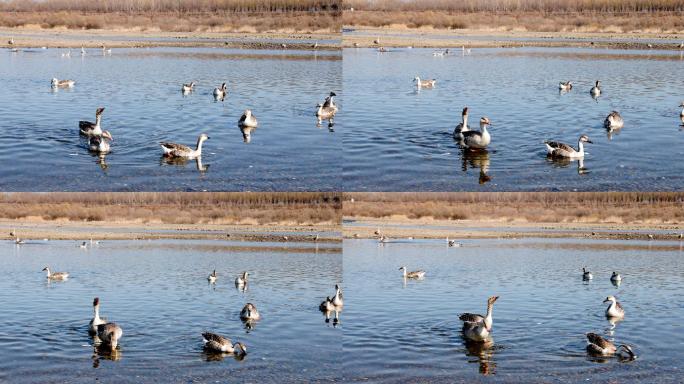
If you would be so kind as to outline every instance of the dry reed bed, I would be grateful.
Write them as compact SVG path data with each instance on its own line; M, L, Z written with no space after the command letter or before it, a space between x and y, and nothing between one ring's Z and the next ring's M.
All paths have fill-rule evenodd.
M684 193L618 192L592 193L575 192L507 193L346 193L343 214L347 217L387 218L394 216L404 216L410 219L487 220L495 221L506 220L521 220L538 223L660 223L681 224L684 220Z
M625 12L684 11L684 0L461 0L457 1L451 0L345 0L345 6L357 10L411 11L435 10L442 11L479 12L483 11L494 12L521 12L532 11L555 12L584 12L588 11L611 12Z
M281 223L304 224L338 224L341 218L341 195L333 193L143 193L7 193L0 195L0 219L29 219L83 221L131 221L147 223L186 224L264 224Z

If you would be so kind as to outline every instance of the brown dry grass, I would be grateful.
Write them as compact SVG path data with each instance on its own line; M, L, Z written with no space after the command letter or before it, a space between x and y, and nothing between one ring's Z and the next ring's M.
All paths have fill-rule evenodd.
M348 217L385 218L393 216L405 216L410 219L492 220L523 220L528 222L549 223L583 222L590 223L684 223L684 193L612 192L599 193L557 192L541 193L344 193L343 215Z
M583 12L587 11L614 12L684 11L684 0L678 0L461 0L457 1L451 0L345 0L346 9L352 7L358 10L379 10L402 11L430 10L472 12L490 11L499 12L540 11L547 12Z
M110 222L125 221L177 224L230 224L251 223L262 224L285 223L302 224L339 223L341 216L341 195L333 193L6 193L0 195L0 219L18 219L37 218L45 220L92 221L106 221Z

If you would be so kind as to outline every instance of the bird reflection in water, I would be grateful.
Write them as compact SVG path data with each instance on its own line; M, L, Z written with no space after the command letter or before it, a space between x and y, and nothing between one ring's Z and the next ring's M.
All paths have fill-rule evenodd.
M182 157L176 157L162 156L160 163L162 164L178 166L185 167L189 161L194 161L196 165L196 169L203 175L208 169L210 165L203 165L201 156L197 157L194 159L190 159Z
M240 126L241 133L242 131L243 139L244 143L250 143L251 141L251 135L254 130L256 130L256 127L252 127L242 126L241 128Z
M466 356L478 358L476 360L472 360L469 362L477 362L479 365L479 373L486 376L496 374L496 364L493 360L494 353L495 351L493 339L491 337L483 342L474 342L464 338L466 350L465 351Z
M325 321L326 324L330 324L332 319L332 324L335 328L340 325L341 325L340 314L342 312L342 308L340 307L333 310L327 311L322 311L324 315Z
M462 149L462 171L467 172L468 168L479 168L479 184L484 184L491 181L491 176L488 175L490 163L489 151L483 149L477 150L473 149Z
M546 156L547 161L555 167L562 168L566 168L572 164L573 162L577 162L577 171L579 175L585 174L590 172L584 165L584 158L574 158L576 159L571 158L554 156Z
M119 348L113 350L105 346L100 345L99 340L96 335L93 340L96 340L95 345L93 348L93 353L92 357L93 363L93 368L98 368L101 360L119 361L122 357L122 354Z
M210 362L214 362L223 361L227 357L231 357L237 361L242 361L246 358L247 354L241 353L226 353L214 352L204 349L202 353L205 361Z

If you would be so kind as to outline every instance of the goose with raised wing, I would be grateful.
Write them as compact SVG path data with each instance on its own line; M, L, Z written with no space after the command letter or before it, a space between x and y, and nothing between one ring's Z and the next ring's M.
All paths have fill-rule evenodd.
M42 271L47 273L46 274L47 279L54 280L64 280L68 278L70 273L66 272L52 272L49 267L50 266L46 266Z
M492 126L492 124L487 117L482 117L480 120L480 131L468 131L462 132L463 138L462 142L465 147L471 149L484 149L490 144L491 140L491 136L487 129L487 126Z
M104 107L97 108L95 118L96 116L95 122L85 121L79 121L79 129L80 133L84 135L91 136L95 135L97 136L102 135L101 123L102 115L105 109Z
M253 115L251 109L246 109L242 115L241 116L238 122L238 125L240 128L244 127L248 127L255 128L259 125L258 124L257 118Z
M587 352L592 355L605 356L613 356L619 351L620 354L625 353L627 358L632 359L637 358L632 348L628 345L624 344L617 346L612 342L595 333L587 333L586 336L588 344L586 348Z
M624 126L624 122L622 117L619 112L615 111L613 111L605 118L604 123L604 127L607 129L619 129L623 127Z
M243 308L240 313L240 316L241 320L245 321L254 320L259 320L261 317L256 307L256 306L251 303L247 303Z
M162 148L164 156L175 158L186 158L191 159L199 157L202 155L202 150L203 142L209 139L209 136L203 133L198 136L196 147L194 150L191 148L185 145L168 142L161 142L160 144Z
M554 141L544 141L547 151L547 155L554 157L571 158L583 158L585 154L584 147L584 143L592 143L587 135L581 135L578 141L578 148L576 149L568 144L560 142Z
M423 279L426 273L424 270L420 270L412 271L408 272L406 266L403 266L398 269L402 271L404 279L405 278L412 279Z
M212 352L226 353L230 353L247 354L247 347L241 342L237 342L233 344L231 340L220 335L214 333L208 332L204 332L202 335L205 349Z
M460 140L458 141L463 143L464 137L464 132L470 131L468 124L468 117L469 111L468 107L464 107L462 111L462 121L455 128L453 134L454 139Z
M500 296L493 296L488 298L487 303L487 313L483 316L479 314L469 313L463 313L459 315L459 318L463 323L462 331L466 339L478 342L486 341L491 334L493 323L493 306Z
M98 297L96 297L93 302L93 317L90 321L88 331L91 336L97 335L98 327L101 325L106 324L106 319L100 317L99 310L100 303Z
M610 295L602 303L610 303L606 309L605 314L607 318L620 319L624 318L625 312L621 304L617 300L614 296Z
M89 149L94 152L103 153L108 153L111 147L109 142L113 140L110 131L104 130L101 135L95 135L89 137Z

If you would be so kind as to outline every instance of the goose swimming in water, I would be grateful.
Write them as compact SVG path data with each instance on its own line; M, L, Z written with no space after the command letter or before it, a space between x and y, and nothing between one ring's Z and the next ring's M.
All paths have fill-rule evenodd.
M91 336L97 335L98 326L106 324L106 319L100 317L99 312L99 299L100 298L96 297L93 302L93 317L89 323L89 327L88 331Z
M464 107L462 111L462 122L458 124L455 128L453 133L453 137L461 142L465 139L463 133L466 132L470 130L468 124L468 107Z
M243 286L247 284L248 282L248 277L249 273L246 271L244 271L241 276L238 276L235 280L235 285L238 286Z
M331 300L332 304L336 307L340 307L344 304L342 291L339 285L337 283L335 286L335 294Z
M620 353L625 352L630 360L631 359L637 358L630 345L622 344L617 347L610 341L595 333L587 333L586 336L588 343L586 349L589 354L603 356L613 356L620 348Z
M204 344L204 348L208 350L213 352L230 353L234 353L247 354L247 347L241 342L236 342L234 345L231 340L217 334L209 332L203 332L202 335Z
M417 76L413 79L416 84L417 88L421 88L423 87L427 88L431 88L435 86L436 84L436 79L422 80Z
M682 101L679 106L679 107L683 108L681 112L680 113L680 118L683 122L684 120L684 101Z
M103 113L105 109L104 106L96 109L96 120L94 123L89 121L79 121L79 127L80 133L84 135L91 136L95 135L97 136L102 135L101 122L102 113Z
M89 141L89 150L100 153L108 153L110 150L110 146L109 142L114 140L113 139L110 132L106 130L100 135L90 136Z
M593 276L591 272L586 269L586 267L584 267L582 268L583 274L583 280L587 281L588 280L592 280L593 278Z
M117 349L118 344L123 334L122 328L115 323L111 322L107 323L98 325L97 334L98 338L101 340L102 344L108 347L113 351Z
M619 129L623 127L624 123L623 119L620 114L616 111L613 111L605 118L604 123L604 127L608 129Z
M15 244L18 245L20 245L25 244L25 240L21 239L17 237L15 240Z
M260 315L255 306L251 303L247 303L243 308L240 314L240 318L245 321L250 320L258 320L260 319Z
M545 141L544 144L546 145L547 153L550 156L554 157L575 158L580 158L584 157L585 152L583 143L592 143L586 135L582 135L578 140L578 150L574 149L573 147L567 144L561 142L551 141Z
M493 296L488 298L487 303L487 311L485 316L471 313L463 313L459 315L459 319L464 322L462 330L467 339L478 342L486 341L491 332L493 324L493 306L500 296Z
M595 85L591 88L590 93L593 97L597 97L600 96L601 92L600 84L600 80L596 80Z
M51 81L51 86L54 88L70 88L74 87L76 81L72 80L59 80L56 78L52 78Z
M403 276L404 278L413 279L420 279L424 278L426 272L423 270L419 270L415 271L407 272L407 267L403 266L398 269L403 271Z
M247 127L256 128L258 124L258 122L256 118L252 113L251 109L246 109L240 118L238 122L238 126L242 128L243 127Z
M323 103L323 108L333 108L336 112L338 108L334 101L334 97L336 96L336 93L331 91L327 97L325 99Z
M214 271L209 275L207 279L209 282L210 283L215 283L217 278L216 270L212 270Z
M213 94L214 98L219 100L223 100L225 98L226 94L226 84L224 81L221 86L214 89Z
M610 303L605 312L606 318L620 319L624 318L625 314L624 309L614 296L610 295L602 302L604 303L610 302Z
M567 91L571 90L573 86L571 81L567 81L565 82L560 82L559 85L559 90L563 91Z
M325 107L320 102L317 106L316 116L318 121L318 124L321 124L323 120L328 120L332 122L332 120L334 117L336 113L336 108L329 107Z
M610 279L612 283L613 282L617 283L621 282L622 278L620 274L614 271L612 274Z
M47 279L54 280L64 280L68 278L69 274L70 273L64 272L51 272L50 268L47 265L42 271L46 272L46 275Z
M194 89L195 82L192 82L188 84L182 84L182 93L186 94L192 92Z
M209 136L203 133L198 136L197 142L196 149L193 149L185 145L167 142L161 142L160 144L164 152L164 156L178 158L186 158L191 159L199 157L202 155L202 148L203 142L209 139Z
M323 312L330 312L334 310L335 310L335 306L332 301L332 299L328 296L319 306L319 310Z
M487 126L492 126L490 120L486 117L482 117L480 120L480 131L468 131L462 132L463 138L463 145L471 149L485 149L489 145L491 141L491 137L487 129Z

